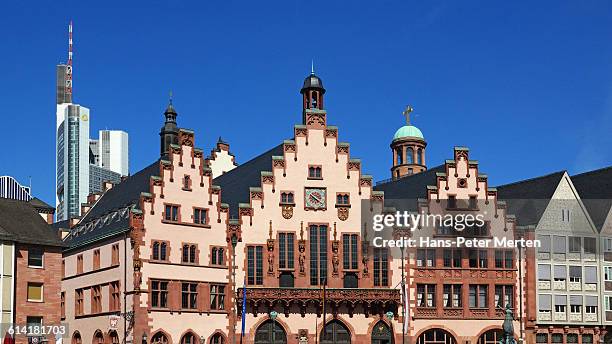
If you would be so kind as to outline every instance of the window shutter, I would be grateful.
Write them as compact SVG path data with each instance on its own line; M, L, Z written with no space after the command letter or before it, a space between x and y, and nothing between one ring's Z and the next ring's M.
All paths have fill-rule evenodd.
M570 295L570 305L582 305L582 296L580 295Z
M597 306L598 304L598 297L596 296L585 296L585 306Z
M539 310L542 311L550 311L551 309L551 300L552 296L550 295L539 295Z
M566 274L566 267L564 266L563 266L558 265L554 266L554 277L557 278L561 279L565 279L567 275Z
M567 305L567 299L565 295L555 295L555 305L563 305L563 306Z
M585 269L585 283L593 284L597 283L597 267L591 266L586 266Z
M582 267L580 266L570 266L569 269L569 273L570 277L582 277Z
M558 236L554 236L554 253L564 254L567 250L566 243L566 237Z
M551 278L551 270L550 265L547 265L541 264L539 265L538 266L538 279L541 280L550 280Z

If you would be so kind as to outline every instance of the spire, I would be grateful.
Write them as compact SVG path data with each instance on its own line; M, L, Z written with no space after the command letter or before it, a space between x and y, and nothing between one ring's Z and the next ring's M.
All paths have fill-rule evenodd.
M68 60L67 64L70 66L72 66L73 48L73 39L72 35L73 29L73 24L71 19L69 25L69 31L68 29L69 35L69 45L68 56Z
M311 75L315 75L314 66L314 59L312 59L311 62Z

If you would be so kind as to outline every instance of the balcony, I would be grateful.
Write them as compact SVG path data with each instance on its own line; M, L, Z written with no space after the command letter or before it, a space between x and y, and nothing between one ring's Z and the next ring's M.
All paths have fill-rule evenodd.
M401 302L400 290L383 288L377 289L371 289L327 288L325 293L326 309L334 315L340 307L345 307L350 316L358 304L367 314L377 314L391 311L397 314L397 310ZM251 287L246 289L246 300L251 312L257 316L260 306L268 310L275 305L282 305L287 316L294 305L298 306L301 314L305 315L307 306L315 306L319 315L322 310L323 291L319 288L271 288ZM242 304L243 288L239 288L237 292L238 304Z
M549 311L539 311L538 314L538 320L543 321L551 321L552 319L551 312Z

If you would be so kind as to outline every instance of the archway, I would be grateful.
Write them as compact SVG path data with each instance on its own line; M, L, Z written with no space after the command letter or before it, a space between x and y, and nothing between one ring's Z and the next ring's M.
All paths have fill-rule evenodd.
M484 333L479 337L478 342L477 344L498 344L502 338L503 336L503 331L499 329L491 329Z
M372 328L371 341L372 344L393 344L393 337L391 329L384 321L380 321Z
M267 320L259 326L257 330L256 330L254 342L256 344L287 344L287 337L284 329L277 321Z
M457 342L453 335L446 331L438 328L434 328L428 330L424 332L419 336L417 340L417 344L457 344Z
M110 343L113 344L119 344L119 337L116 331L113 330L109 332Z
M82 344L82 339L80 333L77 331L76 330L73 334L71 343L74 344Z
M211 337L210 342L210 344L223 344L225 343L224 336L220 333L216 333Z
M151 344L167 344L169 343L168 338L163 332L156 332L158 333L154 334L151 340Z
M351 344L351 335L349 329L341 322L337 320L332 320L326 324L320 335L320 344Z
M197 336L192 332L187 332L182 336L180 340L180 344L198 344L199 342L200 341L196 340Z
M104 336L101 330L96 330L93 337L92 342L92 344L104 344Z

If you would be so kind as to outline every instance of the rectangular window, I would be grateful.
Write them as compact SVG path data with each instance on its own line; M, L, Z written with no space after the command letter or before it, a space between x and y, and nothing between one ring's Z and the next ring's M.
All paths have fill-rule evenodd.
M285 204L295 204L294 195L294 193L292 192L281 192L281 198L280 203Z
M247 246L247 266L248 264L247 273L247 283L250 285L263 285L263 246Z
M119 249L119 244L113 244L112 247L112 253L111 262L112 266L117 266L120 264Z
M435 249L417 249L417 258L416 262L418 267L435 267L436 265L436 253Z
M487 250L482 250L473 249L469 250L469 267L472 268L488 268L488 258L487 254L488 254Z
M567 271L565 266L557 265L555 266L554 267L554 281L565 281L567 278Z
M550 281L551 279L551 266L549 265L543 264L539 264L538 267L538 280L541 281Z
M346 270L354 270L358 269L358 250L357 252L358 244L358 238L357 234L343 234L343 268Z
M597 276L597 267L593 266L586 266L584 267L585 279L585 283L588 284L596 284L598 283Z
M182 282L181 304L183 309L197 309L197 283L192 283Z
M224 248L220 247L212 247L211 250L211 265L216 265L223 266L225 263L225 253Z
M469 285L469 308L488 308L488 285Z
M566 312L567 306L567 297L564 295L555 295L554 299L555 301L555 312L564 313Z
M388 271L389 267L388 258L388 250L385 248L378 248L374 247L374 286L388 286Z
M27 285L27 300L30 302L43 302L43 284L41 283L35 283L29 282Z
M596 249L596 238L589 237L585 237L584 240L584 250L585 254L596 254L597 250Z
M435 302L436 298L436 285L432 284L417 284L417 306L420 307L431 307L431 308L436 306Z
M311 179L322 179L322 170L321 166L310 166L308 170L308 178Z
M183 244L182 249L182 263L193 264L197 263L197 245L193 244Z
M112 311L119 311L120 309L120 298L121 292L119 287L119 283L120 282L116 281L115 282L111 282L109 285L109 310Z
M309 230L310 248L310 285L321 285L326 284L327 278L327 267L328 261L327 254L328 232L328 227L325 225L311 225Z
M193 220L195 224L207 224L207 210L205 209L198 208L194 208Z
M580 295L570 295L570 312L572 313L576 313L581 314L582 312L582 296Z
M93 251L93 270L96 270L100 269L100 251L101 250L97 249Z
M580 266L569 266L569 282L575 282L580 283L582 279L582 267Z
M77 255L77 274L82 274L83 272L83 255L81 254L79 255Z
M155 308L168 308L168 281L151 280L151 306Z
M350 201L349 194L345 193L338 193L337 195L337 199L336 204L338 205L345 206L350 205Z
M43 250L40 248L29 248L28 251L28 266L31 267L38 268L42 268L43 266Z
M91 288L91 313L94 314L99 313L102 311L101 292L101 287L99 286L95 286Z
M566 237L560 236L553 236L553 244L554 242L553 252L556 254L564 254L567 252L566 241Z
M78 288L75 292L75 315L83 315L84 313L84 303L83 290Z
M224 310L225 308L224 301L225 303L225 286L223 285L214 285L214 284L210 286L210 309L213 310Z
M505 309L508 304L512 308L514 308L514 298L513 300L514 292L514 287L510 285L495 285L495 304L497 308Z
M612 266L608 266L604 267L604 280L607 281L612 281Z
M462 307L461 297L462 285L460 284L445 284L443 287L443 306L446 308L458 308Z
M568 238L569 252L572 253L580 253L581 251L581 246L582 242L581 241L581 237L570 237Z
M294 269L294 233L278 233L279 241L279 269Z
M65 292L61 292L60 297L60 310L61 318L64 319L65 317Z
M538 308L539 312L550 312L552 309L552 296L550 295L540 295L538 296L539 300L539 304Z
M444 267L460 268L461 267L462 255L462 251L458 249L444 249L443 254L443 261Z
M167 242L153 241L152 246L152 260L158 260L165 261L168 259L167 254Z
M26 319L26 327L28 328L28 332L32 332L35 333L45 329L42 328L43 324L43 317L41 316L27 316ZM27 336L33 336L33 334L27 334ZM28 340L28 342L33 342L29 340Z
M547 235L542 235L544 236L538 236L538 238L540 241L541 245L538 249L538 252L541 253L550 253L551 251L551 237Z
M165 205L165 210L164 217L166 221L170 221L177 222L179 221L179 206L175 205Z

